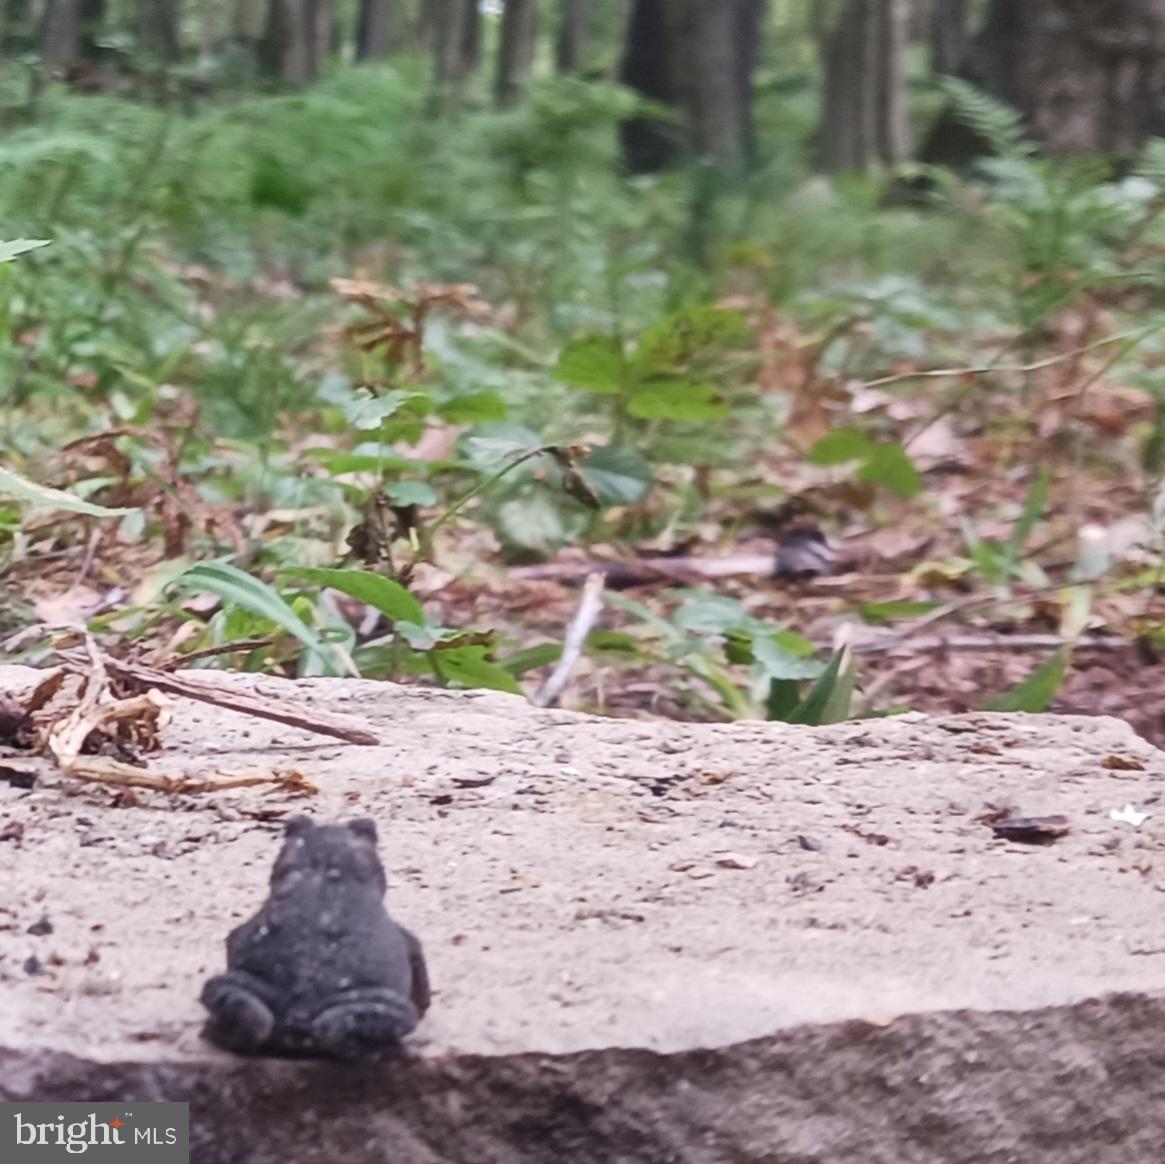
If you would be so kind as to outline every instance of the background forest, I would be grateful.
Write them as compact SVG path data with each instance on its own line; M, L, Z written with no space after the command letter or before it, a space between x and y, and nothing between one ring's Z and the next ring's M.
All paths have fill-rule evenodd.
M982 708L1118 713L1164 743L1165 542L1165 2L1161 0L505 0L3 0L0 13L0 471L0 651L12 661L46 659L64 626L85 625L106 651L157 665L339 674L499 689L606 713L820 722L901 711Z

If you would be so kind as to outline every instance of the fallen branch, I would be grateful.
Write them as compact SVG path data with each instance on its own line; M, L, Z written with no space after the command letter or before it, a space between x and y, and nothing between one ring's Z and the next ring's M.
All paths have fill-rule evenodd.
M602 607L602 595L606 580L604 573L596 572L586 578L579 603L566 635L562 654L554 670L530 701L537 707L549 707L556 704L581 656L586 639Z
M1001 364L997 363L975 366L917 370L910 372L893 374L862 382L863 389L879 387L916 379L947 378L960 378L998 373L1027 374L1068 361L1100 348L1131 341L1132 346L1151 335L1165 325L1156 324L1149 327L1104 337L1087 345L1071 349L1046 358L1023 364Z
M922 639L893 636L884 640L857 644L852 648L859 654L888 654L896 651L921 653L944 650L967 651L1011 650L1017 652L1051 650L1069 646L1077 650L1114 650L1130 646L1130 640L1108 636L1087 636L1073 639L1055 635L998 635L936 636Z
M319 710L301 702L282 698L277 700L215 684L201 682L190 677L171 674L148 666L107 658L104 664L111 674L143 686L245 714L274 721L309 732L340 739L355 745L372 746L380 742L379 736L369 728L352 718ZM86 666L77 652L63 650L60 655L74 670Z

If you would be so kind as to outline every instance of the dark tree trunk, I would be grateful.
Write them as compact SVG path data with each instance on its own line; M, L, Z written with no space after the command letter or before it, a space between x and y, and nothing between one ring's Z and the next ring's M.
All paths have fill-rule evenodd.
M360 0L356 38L356 60L369 60L383 58L391 54L395 47L396 40L393 22L396 16L394 0Z
M538 9L537 0L505 0L498 50L495 83L495 99L500 106L512 105L521 98L525 90L533 64L537 39Z
M74 66L80 57L80 42L81 30L79 0L46 0L40 27L40 53L44 67L54 72L63 72Z
M168 65L176 61L180 54L180 0L138 0L138 31L140 48L149 60L156 65Z
M967 0L932 0L930 15L930 35L932 66L933 71L941 75L958 75L966 62L969 46Z
M665 7L670 0L633 0L629 13L619 77L621 82L657 104L676 107L681 103L677 64L669 41ZM620 124L621 148L625 167L632 173L649 173L663 170L678 164L683 152L683 136L676 126L655 118L639 117L626 120Z
M656 102L684 110L687 122L686 133L654 119L633 119L620 126L625 165L633 172L650 172L674 165L686 155L732 168L743 162L751 150L752 74L756 64L765 8L765 0L726 0L712 5L700 0L635 0L630 13L620 80Z
M315 78L317 69L317 46L319 9L317 0L269 0L266 25L260 47L259 58L262 69L270 77L290 86L299 87L307 84Z
M904 61L908 12L906 0L849 0L826 40L824 55L824 93L820 153L821 167L828 172L854 171L903 161L909 153L909 136L905 96Z
M737 0L711 5L703 0L671 0L667 10L671 40L681 65L679 72L681 97L688 113L690 151L694 158L734 167L743 161L745 146L745 111L741 104L738 11L744 6Z
M1124 157L1135 154L1149 137L1165 135L1165 0L1113 0L1101 5L1092 0L1027 0L1022 4L992 0L984 27L973 42L960 73L964 78L1021 112L1032 136L1053 153L1098 152ZM939 118L921 155L928 161L960 165L983 151L986 145L949 112Z
M459 104L465 75L464 52L465 6L475 0L425 0L424 19L429 33L433 60L433 89L431 103L434 110L439 112Z
M578 72L582 68L593 15L593 0L560 0L560 19L556 44L556 66L559 72L566 74Z
M483 40L483 20L481 7L477 0L470 0L464 5L461 50L461 67L463 75L467 76L477 70L481 63Z

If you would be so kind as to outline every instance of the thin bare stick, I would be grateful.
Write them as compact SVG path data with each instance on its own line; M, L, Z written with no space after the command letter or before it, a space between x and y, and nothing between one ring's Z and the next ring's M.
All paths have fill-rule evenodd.
M566 635L562 654L554 670L531 700L534 705L540 707L549 707L556 704L581 656L585 641L602 607L602 596L606 581L604 573L596 572L587 576L583 585L580 601Z
M989 364L977 366L919 370L885 376L862 382L862 388L878 387L915 379L944 378L957 378L995 373L1015 373L1026 374L1062 363L1097 349L1131 341L1135 344L1165 326L1160 324L1134 331L1118 333L1070 350L1026 364Z
M1070 646L1080 651L1095 650L1117 650L1131 645L1130 640L1118 637L1090 636L1073 639L1055 635L999 635L934 636L926 638L905 640L895 636L886 640L855 644L854 652L866 655L893 653L897 651L918 653L947 650L968 652L1000 650L1017 652L1047 650Z
M144 665L106 658L105 667L118 677L176 695L257 717L267 719L306 731L340 739L352 744L370 746L379 744L379 736L367 726L352 718L323 711L301 702L283 698L276 700L183 676L175 675ZM83 657L72 651L61 651L60 656L73 667L86 666Z

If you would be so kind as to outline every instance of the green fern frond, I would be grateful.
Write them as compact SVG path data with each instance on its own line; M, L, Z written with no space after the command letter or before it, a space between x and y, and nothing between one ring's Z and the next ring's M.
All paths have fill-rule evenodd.
M941 83L957 117L986 142L994 154L1002 158L1029 158L1037 153L1035 145L1028 139L1020 114L1011 107L986 93L964 80L946 76Z

